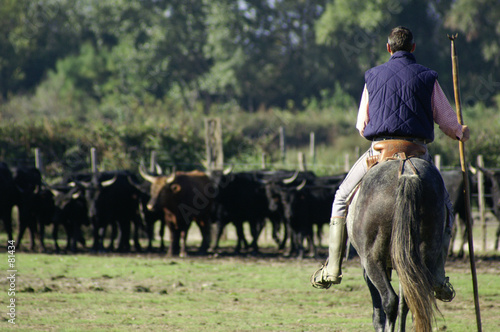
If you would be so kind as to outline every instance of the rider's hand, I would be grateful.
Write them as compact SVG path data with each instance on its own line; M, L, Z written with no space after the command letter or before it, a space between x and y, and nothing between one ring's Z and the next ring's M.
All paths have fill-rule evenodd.
M467 125L463 125L462 127L462 131L463 135L461 139L460 140L460 141L465 142L470 138L470 134L469 127Z

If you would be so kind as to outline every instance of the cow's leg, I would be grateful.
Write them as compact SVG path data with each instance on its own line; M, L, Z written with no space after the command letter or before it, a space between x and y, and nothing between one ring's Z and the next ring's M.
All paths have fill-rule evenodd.
M317 240L318 238L317 244L318 242L318 247L321 247L322 245L323 227L324 223L319 222L317 225L316 234Z
M284 255L286 256L290 256L297 253L299 248L299 243L298 245L299 239L299 232L291 227L290 225L290 246L288 250L286 251Z
M58 253L60 252L60 248L58 244L58 236L59 224L59 220L56 219L54 222L53 227L52 233L52 237L54 241L55 248L55 252ZM67 229L66 232L67 234Z
M21 242L24 235L24 233L27 227L26 223L25 218L21 212L19 212L19 232L16 244L18 250L22 249L21 248Z
M111 222L111 228L110 243L108 247L108 251L114 251L115 245L114 246L114 242L118 237L118 232L120 231L118 225L116 221L112 221L114 222ZM104 232L102 237L104 242L104 237L105 233ZM121 235L120 237L120 242L121 240Z
M463 258L465 254L464 253L464 249L465 245L468 241L468 233L464 223L462 221L461 224L461 230L460 245L459 250L457 256L459 258ZM460 219L461 221L463 220L461 219Z
M303 231L300 231L297 237L297 245L298 247L297 258L302 259L304 256L305 249L304 246L304 241L305 235L304 237Z
M31 246L31 251L35 251L36 249L36 245L37 229L37 223L36 219L31 219L28 227L30 232Z
M42 252L46 252L46 247L44 242L45 232L45 223L42 221L44 220L38 220L39 232L39 239Z
M308 244L308 256L311 257L315 257L316 255L316 246L314 242L314 236L311 234L306 237Z
M494 246L494 250L497 251L498 249L500 238L500 223L496 231L496 234Z
M160 237L160 252L165 252L164 238L165 230L165 221L161 220L159 233Z
M130 241L131 227L131 223L130 221L125 219L126 220L122 220L118 221L118 224L120 232L118 251L123 253L130 252Z
M272 226L272 235L273 239L280 248L281 243L280 234L281 222L281 218L278 216L272 216L270 219Z
M171 257L178 252L179 241L178 230L176 230L174 226L170 223L167 225L169 226L170 234L170 243L169 248L167 254L170 258Z
M233 223L236 229L237 237L237 244L235 250L235 252L239 253L241 251L242 247L242 245L246 251L249 247L249 245L245 237L243 225L243 221L233 221Z
M84 250L85 248L86 250L86 241L83 232L81 228L81 224L77 222L73 228L73 236L75 243L75 251L77 251L77 244L79 241L82 246Z
M141 252L142 250L139 239L140 235L140 229L144 227L143 226L142 219L138 213L137 213L133 221L134 227L134 245L135 249L137 252Z
M290 238L290 248L292 245L293 239L292 241L293 233L289 220L286 218L284 222L284 235L283 240L280 246L281 251L282 250L285 249L287 240Z
M450 245L448 251L448 257L453 257L454 253L453 252L455 239L456 239L458 231L458 225L460 221L460 219L456 219L456 222L453 224L451 234Z
M1 218L4 222L4 226L5 230L6 231L8 236L8 240L11 241L13 240L12 219L11 212L9 211L5 213Z
M153 247L152 243L154 239L154 229L155 221L151 218L147 218L146 221L146 231L148 239L148 251L151 252L153 251Z
M218 219L215 223L216 227L216 231L215 242L212 248L211 247L211 251L216 251L219 247L220 238L221 238L223 233L225 222L220 219Z
M209 249L211 240L211 222L209 221L204 221L208 219L198 221L198 225L200 229L202 237L202 242L199 249L199 253L202 254L206 254L208 249Z
M92 246L92 250L96 252L103 250L103 244L101 240L102 239L101 237L102 229L106 230L104 228L100 223L97 219L98 218L93 217L92 219L93 231L93 239L94 241Z
M66 248L66 252L73 251L71 252L75 252L74 247L75 247L74 240L75 242L74 236L74 232L73 227L74 229L72 222L68 220L65 224L66 237L67 241Z
M182 257L187 257L186 240L187 242L187 230L183 230L181 231L180 232L180 251L179 256Z
M306 234L306 239L308 243L308 252L310 257L314 257L316 254L316 246L314 242L314 234L312 225L311 223L308 227L307 225Z
M258 243L258 239L263 228L265 223L265 219L257 219L255 220L250 222L252 237L252 241L251 246L253 249L254 253L258 253L259 252Z

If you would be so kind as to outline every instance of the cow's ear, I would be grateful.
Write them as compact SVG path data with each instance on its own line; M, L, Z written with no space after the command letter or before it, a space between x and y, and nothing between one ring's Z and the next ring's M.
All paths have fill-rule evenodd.
M177 193L181 191L181 186L178 184L172 184L170 187L173 193Z

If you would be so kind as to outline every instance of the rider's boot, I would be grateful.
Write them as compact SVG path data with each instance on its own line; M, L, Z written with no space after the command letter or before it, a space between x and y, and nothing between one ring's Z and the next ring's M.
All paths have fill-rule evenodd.
M345 249L346 237L347 239L346 220L342 217L333 217L330 222L329 241L329 256L325 264L310 277L311 284L316 288L328 289L333 284L340 284L342 279L342 274L341 267Z

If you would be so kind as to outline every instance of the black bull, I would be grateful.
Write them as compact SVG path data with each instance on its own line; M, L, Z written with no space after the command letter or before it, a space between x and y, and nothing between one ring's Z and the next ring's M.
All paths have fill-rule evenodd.
M241 248L247 249L251 247L254 253L259 253L258 238L265 224L266 219L272 220L273 228L273 236L278 243L280 242L277 234L280 224L280 220L277 215L270 211L268 207L269 205L264 186L261 180L267 174L264 172L246 172L232 173L224 172L219 174L214 172L212 178L217 187L217 195L214 202L213 218L217 225L217 232L216 241L213 250L217 249L222 232L225 226L231 221L235 226L238 238L235 251L239 252ZM249 246L245 238L243 227L243 222L248 222L252 236L252 244Z
M131 223L135 225L134 234L134 245L137 251L141 251L141 247L139 241L139 230L142 226L142 221L139 210L139 198L141 194L137 188L133 174L127 171L113 171L109 172L90 174L73 174L65 183L74 182L84 190L87 207L88 216L93 225L93 233L94 241L92 249L96 251L104 250L104 238L107 226L112 225L112 230L111 241L109 246L109 250L114 250L114 241L119 229L120 233L118 249L119 252L130 252Z
M500 221L500 173L498 169L486 169L479 166L479 170L483 172L485 176L484 181L485 200L485 204L492 210L493 214L498 221ZM495 233L494 248L495 251L498 250L500 239L500 223Z
M211 212L213 199L216 195L217 191L215 187L205 173L199 171L185 172L175 172L168 176L154 176L146 174L143 170L139 170L144 179L151 182L150 200L148 204L148 209L159 211L163 211L165 221L169 227L171 240L169 249L167 254L171 256L174 255L187 256L186 246L187 234L192 221L194 220L200 229L202 236L202 242L200 248L200 252L206 252L210 244Z
M465 219L466 221L465 201L464 184L462 172L460 169L454 169L452 170L444 170L440 172L441 174L450 198L454 212L458 217L458 221L461 225L462 234L457 234L457 226L455 222L452 232L452 239L449 250L449 256L453 255L454 242L458 235L459 247L458 257L463 257L464 253L464 246L467 241L467 234L465 231Z
M8 240L13 240L12 227L12 209L14 205L18 204L18 200L20 193L17 187L12 174L6 163L0 162L0 218L4 224L4 228L8 235Z

